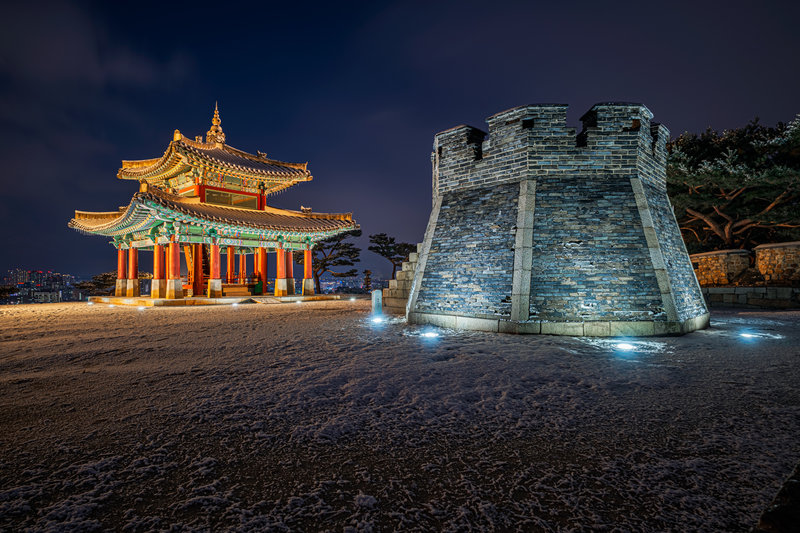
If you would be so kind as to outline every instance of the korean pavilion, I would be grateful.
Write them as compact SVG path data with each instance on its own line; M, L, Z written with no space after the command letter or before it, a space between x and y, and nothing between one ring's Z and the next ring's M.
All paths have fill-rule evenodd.
M303 252L302 295L313 294L312 251L315 242L359 227L350 214L313 213L309 207L294 211L267 206L267 197L312 178L306 163L288 163L269 158L262 152L253 155L227 145L217 107L205 138L188 139L177 129L163 156L147 160L123 161L117 178L138 181L139 189L128 205L111 212L76 211L68 226L85 233L110 237L117 252L116 296L140 297L138 263L140 250L153 252L151 297L173 299L202 295L211 298L265 294L268 283L267 253L276 253L275 296L294 295L293 252ZM185 285L181 278L181 250L188 275ZM220 276L223 253L227 262L225 277ZM252 255L253 271L247 272L247 257Z

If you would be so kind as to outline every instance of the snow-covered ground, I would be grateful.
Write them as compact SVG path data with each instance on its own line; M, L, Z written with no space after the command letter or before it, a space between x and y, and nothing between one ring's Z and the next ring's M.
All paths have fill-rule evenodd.
M0 307L0 530L246 530L453 530L476 529L652 531L745 531L752 527L800 456L800 313L715 312L711 329L682 337L621 341L461 332L410 326L398 319L372 323L366 300L294 304L142 309L76 304Z

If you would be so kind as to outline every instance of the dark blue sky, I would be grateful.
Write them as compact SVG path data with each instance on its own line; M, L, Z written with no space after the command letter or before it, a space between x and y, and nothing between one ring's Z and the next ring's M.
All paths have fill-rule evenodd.
M65 226L74 210L112 210L128 202L137 185L115 179L120 160L159 157L177 128L190 137L207 132L214 104L218 100L229 145L288 161L307 161L315 179L270 199L274 206L296 209L301 203L318 211L353 211L365 234L360 270L368 267L387 276L389 263L366 250L366 234L386 232L410 243L421 240L430 207L430 151L434 133L464 122L484 128L483 118L506 108L534 102L568 102L571 125L595 102L617 100L644 102L673 133L737 127L757 116L766 124L791 120L800 110L800 35L798 2L398 2L250 3L104 2L3 2L4 31L0 34L0 160L2 167L0 272L15 266L62 271L87 276L115 268L115 253L104 238L81 235Z

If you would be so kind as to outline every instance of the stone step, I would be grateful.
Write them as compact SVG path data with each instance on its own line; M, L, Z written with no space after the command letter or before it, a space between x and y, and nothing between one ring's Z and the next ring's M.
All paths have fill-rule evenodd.
M411 263L417 263L419 255L418 252L413 252L409 254L409 256L408 261Z
M405 307L391 307L385 306L384 305L383 312L387 314L400 315L405 315Z
M403 281L407 280L409 281L413 280L414 276L414 272L413 271L409 271L401 270L396 273L396 279L399 281Z
M405 307L407 303L407 299L404 298L384 297L383 301L384 303L384 307L392 307L401 308L405 311Z
M408 291L396 289L383 289L383 298L393 298L407 300L409 295Z
M423 245L423 243L417 243L417 253L420 254L421 254Z
M396 279L393 279L389 280L388 288L391 289L396 289L398 288L397 283L398 285L398 281Z
M401 268L402 271L409 271L413 272L415 270L416 264L417 263L407 262L403 262Z

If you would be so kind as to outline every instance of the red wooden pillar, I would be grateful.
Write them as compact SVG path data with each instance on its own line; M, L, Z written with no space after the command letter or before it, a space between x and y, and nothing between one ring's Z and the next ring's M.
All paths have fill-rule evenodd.
M216 244L212 244L210 252L210 279L221 279L220 251L220 247Z
M312 255L311 249L306 249L304 252L304 273L302 283L302 295L310 295L315 293L314 281L313 278Z
M126 295L128 297L140 297L138 273L138 249L132 246L128 251L128 277Z
M312 258L312 250L308 249L304 251L304 279L313 279Z
M176 299L183 298L183 293L182 282L180 278L180 246L178 242L170 242L168 246L167 254L167 273L166 292L165 297L171 299Z
M193 285L192 287L194 296L198 296L203 294L204 279L203 272L203 244L194 244L192 252L193 281Z
M163 246L154 243L153 250L153 277L151 281L151 298L163 298L165 290L166 284L164 268L164 259Z
M226 283L231 284L235 283L235 254L233 246L227 246L227 256Z
M288 249L285 253L285 264L286 262L285 271L285 277L288 279L293 279L293 251Z
M239 269L238 284L247 284L247 268L246 255L243 251L239 255Z
M276 279L285 279L285 254L283 248L278 248L276 251Z
M259 267L258 278L262 285L262 289L261 294L265 294L268 281L267 258L267 252L265 248L259 246L258 251L258 259Z
M222 289L220 252L220 248L218 244L210 244L210 258L209 271L210 277L208 281L208 289L207 293L210 298L217 298L222 296Z
M276 261L277 265L277 270L275 284L275 296L284 296L294 294L294 283L292 277L292 251L278 248Z
M168 246L169 260L168 280L176 280L180 281L180 245L176 242L170 242Z
M117 273L117 279L115 289L115 296L126 296L127 290L127 263L126 250L121 247L117 249L118 254Z

